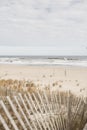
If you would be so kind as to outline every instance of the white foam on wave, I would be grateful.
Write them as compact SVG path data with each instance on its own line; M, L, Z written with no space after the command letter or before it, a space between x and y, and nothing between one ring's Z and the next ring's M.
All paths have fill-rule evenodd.
M87 67L87 60L69 60L63 59L65 60L57 59L34 59L30 58L32 59L26 58L22 58L24 59L18 58L0 58L0 64L12 64L27 65L56 65L71 66L82 66Z

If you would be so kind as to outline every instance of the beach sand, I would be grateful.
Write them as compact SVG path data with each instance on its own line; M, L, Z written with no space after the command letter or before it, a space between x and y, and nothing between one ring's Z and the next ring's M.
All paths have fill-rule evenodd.
M58 89L62 91L63 90L69 90L74 93L86 96L87 94L87 69L86 67L82 67L66 66L35 66L19 65L0 65L0 81L1 79L5 79L22 80L26 80L31 81L37 85L41 88L45 87L49 87L53 90L54 90Z

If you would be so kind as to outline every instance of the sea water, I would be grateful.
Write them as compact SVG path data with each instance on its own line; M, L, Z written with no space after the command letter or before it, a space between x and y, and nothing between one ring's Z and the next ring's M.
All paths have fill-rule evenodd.
M27 65L57 65L61 66L59 65L64 66L82 66L87 67L87 56L0 56L0 64L12 64Z

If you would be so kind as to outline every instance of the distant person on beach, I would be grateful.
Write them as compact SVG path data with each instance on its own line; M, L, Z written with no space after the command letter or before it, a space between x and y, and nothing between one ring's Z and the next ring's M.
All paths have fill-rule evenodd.
M66 68L65 70L65 78L66 76Z

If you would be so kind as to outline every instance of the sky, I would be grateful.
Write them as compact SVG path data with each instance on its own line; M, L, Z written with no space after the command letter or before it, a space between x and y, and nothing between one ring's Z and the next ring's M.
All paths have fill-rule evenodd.
M87 0L1 0L0 3L0 55L87 55Z

